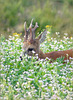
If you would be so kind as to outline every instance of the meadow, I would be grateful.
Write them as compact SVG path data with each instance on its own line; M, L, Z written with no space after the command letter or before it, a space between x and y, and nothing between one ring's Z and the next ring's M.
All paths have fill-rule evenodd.
M55 61L53 63L49 63L50 59L46 58L45 60L41 59L37 60L38 56L38 55L35 57L27 56L27 54L21 62L20 55L22 51L23 39L21 39L19 34L15 33L13 36L9 36L8 40L3 37L5 36L1 36L0 41L0 78L0 90L1 97L0 95L0 100L72 100L73 92L72 93L73 83L73 58L71 58L71 62L70 63L67 59L67 63L63 63L63 58L59 58ZM61 40L58 39L60 34L56 33L55 36L58 37L56 40L56 38L52 38L47 36L47 38L44 43L41 44L40 47L41 48L43 52L48 52L60 50L65 50L73 48L73 37L68 38L67 34L64 34L63 39Z

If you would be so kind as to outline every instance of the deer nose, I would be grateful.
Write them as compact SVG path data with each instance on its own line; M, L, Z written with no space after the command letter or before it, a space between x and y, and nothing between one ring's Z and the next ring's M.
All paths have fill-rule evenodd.
M29 48L28 51L29 53L29 51L33 51L35 49L33 48Z

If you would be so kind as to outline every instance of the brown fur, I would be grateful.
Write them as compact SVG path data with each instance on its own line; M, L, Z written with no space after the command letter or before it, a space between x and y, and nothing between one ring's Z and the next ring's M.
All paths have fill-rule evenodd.
M55 51L47 53L43 53L40 49L39 58L44 59L47 57L51 59L55 60L60 57L64 57L64 60L70 59L70 57L73 58L73 49L69 49L71 50L59 51Z

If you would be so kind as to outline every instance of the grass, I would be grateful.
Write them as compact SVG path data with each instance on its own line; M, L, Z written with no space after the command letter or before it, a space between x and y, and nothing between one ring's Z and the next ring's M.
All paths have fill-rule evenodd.
M26 55L23 60L22 62L19 57L20 57L20 53L22 52L22 44L23 42L18 35L14 35L16 36L9 36L9 38L8 40L6 39L2 36L0 42L0 64L1 62L0 69L0 85L1 93L0 99L3 100L40 100L70 100L68 99L72 100L72 94L73 80L72 82L73 76L73 61L69 62L68 60L67 63L63 64L63 60L62 58L58 58L55 62L51 63L48 63L50 62L46 60L48 59L47 57L44 61L43 58L41 61L40 58L37 62L37 57L31 57ZM40 46L43 51L43 52L47 52L60 50L64 50L68 49L73 48L73 37L69 38L65 35L63 40L58 40L55 38L48 38L47 36L47 40ZM60 35L56 34L56 38L57 37ZM73 58L70 59L73 60Z

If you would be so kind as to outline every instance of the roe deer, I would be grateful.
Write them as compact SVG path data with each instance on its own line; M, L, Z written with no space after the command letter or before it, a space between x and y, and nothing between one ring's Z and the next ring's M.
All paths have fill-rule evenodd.
M62 51L55 51L47 53L43 53L40 49L40 43L41 43L45 40L47 32L46 28L45 31L40 34L36 39L35 36L35 31L37 27L38 29L38 25L36 21L36 23L33 29L32 27L33 25L32 24L33 20L32 20L28 29L26 27L26 22L24 23L25 35L25 36L22 49L23 49L23 52L21 57L20 55L20 57L22 61L22 57L23 55L27 54L31 56L33 56L33 52L31 51L35 51L34 55L37 54L39 55L37 56L41 59L45 59L47 57L51 59L56 60L56 58L63 57L64 57L64 60L66 60L70 58L71 56L73 59L73 49ZM67 55L68 53L68 57Z

